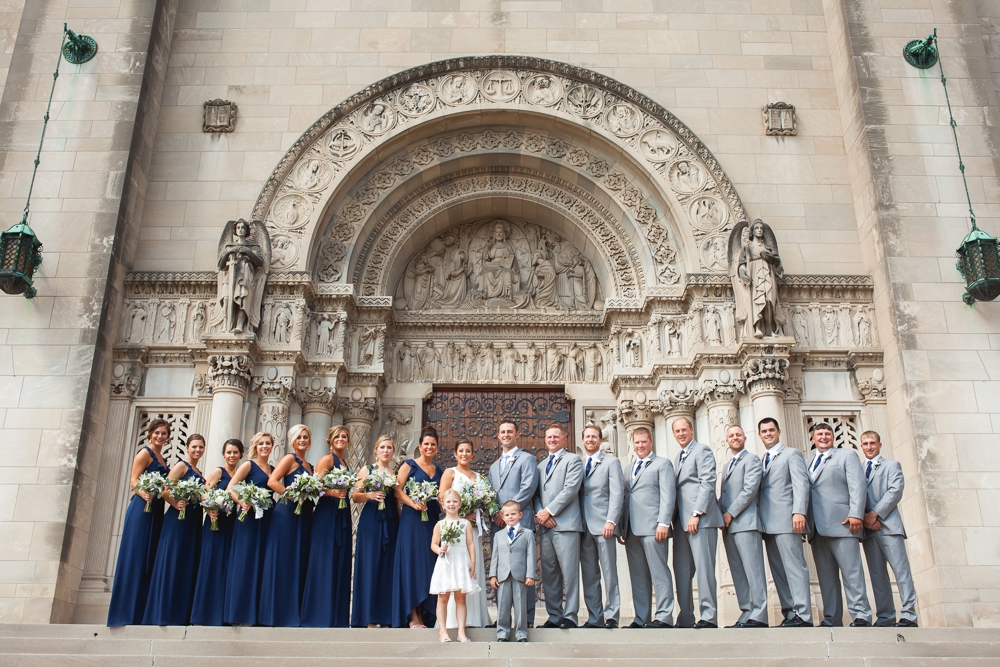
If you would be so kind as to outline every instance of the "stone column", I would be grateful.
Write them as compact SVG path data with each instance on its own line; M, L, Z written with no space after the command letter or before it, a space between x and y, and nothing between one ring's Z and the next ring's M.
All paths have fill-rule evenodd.
M282 457L291 451L286 440L290 402L294 384L294 378L290 376L281 376L277 368L272 366L267 369L265 377L255 376L252 382L254 391L259 392L258 416L258 431L265 431L272 434L275 446L271 456L271 462L277 462Z
M755 424L765 417L772 417L781 424L785 421L784 400L784 383L788 376L789 362L788 358L793 339L780 338L773 343L744 342L739 348L738 356L742 361L742 375L748 393L752 402ZM760 444L756 444L755 449L759 455Z
M313 444L308 453L307 460L314 465L329 451L326 442L326 436L331 427L336 398L334 388L322 386L322 379L313 377L308 387L297 387L296 396L302 410L303 423L310 428L313 438Z
M655 422L653 406L644 391L636 391L630 399L619 400L617 411L619 421L624 425L626 432L626 442L620 454L624 465L633 458L632 448L632 433L636 428L644 427L654 434L654 451L655 449Z
M208 449L206 470L223 465L222 446L227 439L242 437L242 423L243 407L249 386L251 376L252 362L249 354L214 354L209 356L209 380L212 392L212 405L208 439Z
M674 442L671 425L674 420L682 417L689 420L695 433L695 439L698 439L695 415L704 397L703 393L692 380L674 380L672 386L663 387L658 394L659 412L663 415L667 432L667 442ZM657 455L664 456L673 456L671 451L664 449L663 451L657 450ZM679 453L679 445L674 449Z
M194 380L194 390L198 400L195 412L195 418L194 431L207 437L211 427L212 389L208 373L196 373Z
M350 444L347 454L347 466L354 471L358 470L368 462L372 427L377 411L377 397L365 397L361 389L355 387L348 398L342 398L339 403L344 419L344 425L348 428L350 435Z
M139 387L143 368L140 362L122 363L115 362L112 371L111 392L106 435L104 439L91 519L83 577L80 586L81 592L90 591L100 593L109 592L113 568L112 548L115 518L118 509L123 503L122 495L128 493L127 481L123 484L124 469L131 457L126 450L126 444L130 437L127 431L133 400Z
M800 405L803 388L802 371L802 364L793 359L790 363L788 371L788 376L784 384L784 408L785 420L781 422L782 438L783 442L807 454L810 445L806 442Z
M850 357L852 373L857 384L858 389L864 399L865 411L862 426L864 430L873 430L879 433L883 446L883 455L889 458L893 458L889 424L886 408L886 389L884 373L881 365L882 353L852 353Z

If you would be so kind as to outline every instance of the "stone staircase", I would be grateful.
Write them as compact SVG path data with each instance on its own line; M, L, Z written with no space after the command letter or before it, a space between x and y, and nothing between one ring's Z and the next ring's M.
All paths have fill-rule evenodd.
M293 662L298 667L343 667L390 662L409 667L586 667L661 667L665 664L687 667L932 667L982 667L1000 665L1000 630L955 628L847 628L715 630L531 630L528 644L498 643L492 630L470 630L471 643L439 644L436 630L164 627L132 626L112 629L93 625L0 625L0 667L69 667L93 665L99 667L190 667L229 660L241 667L272 667Z

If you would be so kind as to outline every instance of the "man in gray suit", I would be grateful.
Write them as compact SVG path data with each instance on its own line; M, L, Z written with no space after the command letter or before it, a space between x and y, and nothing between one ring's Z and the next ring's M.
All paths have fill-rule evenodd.
M863 536L863 520L866 495L864 474L860 460L852 450L833 448L834 432L829 424L821 423L814 426L812 438L816 453L809 467L811 487L809 516L812 524L811 541L823 603L824 618L821 626L841 626L842 619L840 599L841 577L853 628L871 626L871 610L867 597L859 543Z
M812 627L811 598L808 566L804 556L802 537L806 533L810 488L808 475L802 454L798 450L785 447L780 443L780 430L777 420L765 417L758 422L758 435L766 450L762 465L762 478L758 502L758 512L769 564L779 599L783 616L781 627Z
M501 446L501 455L490 467L488 476L490 484L498 492L498 502L501 506L509 500L515 500L522 509L520 527L532 530L534 526L534 515L532 509L532 501L538 485L537 461L531 453L520 450L517 445L518 426L511 418L503 418L498 425L497 436ZM528 586L527 619L529 626L534 623L535 586ZM491 540L495 540L497 531L506 526L499 511L491 523Z
M545 431L545 443L550 456L538 463L537 468L540 481L535 495L535 521L540 532L542 581L546 592L545 603L549 618L540 628L578 628L580 553L580 543L584 525L579 496L584 474L584 466L579 456L566 450L567 440L566 431L556 422Z
M727 430L725 438L733 456L724 468L720 504L724 523L723 540L738 601L742 614L732 627L741 628L768 627L767 588L763 554L763 545L758 514L758 497L762 474L761 460L757 455L745 450L746 437L742 428L735 424Z
M676 479L673 468L668 459L656 456L652 452L652 434L646 427L638 427L632 432L633 447L636 457L626 473L625 485L626 493L623 531L636 618L628 628L673 628L673 612L674 602L672 577L668 566L670 521L673 516L676 496ZM655 614L651 617L652 595L655 588L656 598Z
M694 433L693 426L686 417L673 420L671 427L675 439L682 448L675 464L677 478L676 507L674 517L673 561L680 612L677 619L677 627L717 628L717 587L715 571L718 536L718 529L724 525L716 496L717 475L714 454L708 446L693 440ZM693 593L693 581L696 576L698 581L700 617L695 623Z
M900 462L883 458L880 453L882 446L879 434L874 431L866 431L861 436L861 448L867 460L864 468L867 481L867 496L864 519L866 534L863 544L876 604L877 626L917 627L917 618L915 610L916 594L905 546L906 535L897 506L903 495L904 479ZM902 605L898 623L886 562L891 566L896 579Z
M594 424L584 428L582 444L587 455L584 471L584 480L581 490L581 501L585 522L585 530L582 536L581 551L581 563L585 602L590 616L585 627L598 627L617 628L619 624L620 598L616 559L618 527L620 522L624 498L623 493L623 474L620 460L601 452L602 436L601 429ZM606 604L602 604L601 576L602 572L607 593Z

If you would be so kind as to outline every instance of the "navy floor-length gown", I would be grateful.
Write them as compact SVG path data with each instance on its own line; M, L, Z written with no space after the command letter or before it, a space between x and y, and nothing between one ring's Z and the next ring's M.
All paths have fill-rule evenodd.
M344 508L339 507L340 499L330 496L322 496L313 514L307 572L301 607L301 626L306 627L348 627L351 595L351 572L352 526L350 502L348 498ZM345 467L337 456L333 454L333 468Z
M258 620L258 624L273 627L300 627L300 609L307 565L312 507L312 503L305 503L299 515L294 514L296 502L278 502L272 512L271 523L266 542L262 572ZM288 488L300 474L308 473L301 459L295 456L297 468L283 478L283 485Z
M153 568L162 526L164 501L160 498L153 499L151 512L144 512L146 503L139 495L134 495L127 507L114 579L107 623L109 627L137 624L142 622L149 590L150 578ZM145 469L145 473L159 473L166 477L170 470L162 464L148 446L144 447L153 459Z
M401 510L395 555L393 565L392 623L394 627L408 627L412 609L422 607L423 622L429 627L433 626L436 619L436 608L437 596L429 594L430 584L437 556L430 548L434 527L440 515L440 507L437 500L429 500L427 504L428 521L421 521L421 512L404 505ZM417 482L432 481L440 484L442 469L435 465L434 477L429 477L412 458L405 462L410 466L409 478Z
M234 525L239 511L238 507L229 514L219 512L216 531L211 531L211 520L206 516L203 524L199 564L190 619L192 625L222 626L224 617L226 582L226 572L228 565ZM233 478L225 468L220 467L221 477L215 488L225 490Z
M164 519L156 557L150 581L150 589L142 624L151 625L188 625L199 561L202 523L202 506L196 501L188 503L183 521L179 518L180 510L168 506ZM188 467L181 480L194 479L204 483L204 479L187 461L181 461Z
M254 509L251 508L243 522L238 520L234 523L228 568L226 574L225 597L223 623L231 625L243 625L252 626L258 623L258 609L265 544L273 510L267 510L261 519L256 519ZM269 476L255 461L250 461L251 468L244 482L266 489ZM238 505L234 513L238 516L241 511Z
M398 503L390 490L386 497L384 509L378 510L379 501L367 500L359 518L357 531L354 578L354 592L351 625L355 627L366 627L371 624L387 627L392 625L393 563L395 555L399 525ZM377 468L374 464L369 466L369 475Z

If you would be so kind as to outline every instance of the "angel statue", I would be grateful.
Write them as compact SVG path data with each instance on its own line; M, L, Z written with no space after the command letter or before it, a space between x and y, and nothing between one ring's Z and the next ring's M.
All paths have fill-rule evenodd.
M751 223L740 221L730 234L728 258L736 306L736 322L740 332L740 339L782 336L785 319L778 302L778 281L783 272L774 234L771 228L758 218Z
M259 325L261 317L261 302L271 262L271 246L269 234L262 221L256 220L250 222L241 219L227 223L220 240L218 252L217 294L214 326L223 325L224 331L244 334L253 333Z

